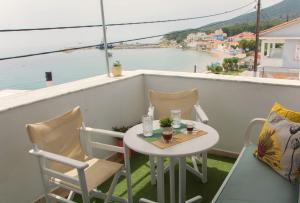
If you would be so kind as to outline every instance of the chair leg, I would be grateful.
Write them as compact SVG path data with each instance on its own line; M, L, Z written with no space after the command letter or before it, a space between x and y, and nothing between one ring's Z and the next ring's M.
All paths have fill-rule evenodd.
M112 182L106 196L104 203L107 203L111 201L113 192L114 192L115 186L116 186L121 173L121 171L120 171L116 174L115 174Z
M43 169L46 165L46 160L44 158L40 157L38 157L40 172L41 173L43 186L45 198L46 203L52 203L52 201L49 197L48 195L49 189L49 185L47 176L44 174L44 170Z
M206 183L207 181L207 152L202 152L201 154L194 155L193 154L192 159L193 166L194 170L198 173L202 175L200 176L203 183ZM199 169L198 164L201 164L201 172Z
M70 200L72 200L74 198L75 194L75 192L74 191L70 191L67 199Z
M129 150L127 146L125 144L125 152L124 157L125 163L126 177L127 185L128 201L129 203L133 203L132 187L131 182L131 172L129 156L128 157L129 153Z
M156 168L155 157L150 155L149 157L150 165L150 170L151 180L151 184L154 185L156 184Z
M82 194L82 199L83 203L90 203L89 193L87 187L86 180L85 176L84 169L77 169L80 185L81 190Z

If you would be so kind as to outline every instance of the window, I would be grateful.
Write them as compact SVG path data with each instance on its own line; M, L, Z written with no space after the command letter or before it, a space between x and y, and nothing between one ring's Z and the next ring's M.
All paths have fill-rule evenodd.
M300 44L298 44L296 45L295 56L295 60L300 61Z

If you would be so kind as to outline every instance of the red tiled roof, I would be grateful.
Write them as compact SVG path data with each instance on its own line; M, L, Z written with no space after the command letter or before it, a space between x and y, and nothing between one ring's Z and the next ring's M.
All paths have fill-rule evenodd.
M292 20L278 25L262 31L261 30L260 35L263 35L270 32L283 29L284 28L294 24L300 23L300 17L297 18Z
M247 39L254 39L255 38L255 34L251 32L243 32L241 33L240 33L236 35L230 37L230 38L234 38Z

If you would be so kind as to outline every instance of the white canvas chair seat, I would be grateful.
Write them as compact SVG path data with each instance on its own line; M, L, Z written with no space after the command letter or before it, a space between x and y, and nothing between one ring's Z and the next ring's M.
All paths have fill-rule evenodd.
M84 171L85 173L88 192L90 192L94 189L96 188L118 172L119 171L120 171L123 166L123 164L118 163L105 160L101 159L97 159L93 158L85 162L89 164L89 165ZM76 191L80 190L80 186L72 184L68 182L61 180L57 178L50 180L62 186L66 186L68 188L72 188ZM73 169L63 174L75 178L78 178L77 169Z
M122 138L124 134L100 129L87 128L84 126L80 108L77 107L72 110L62 115L44 122L29 124L25 126L31 141L34 145L34 149L30 150L30 153L38 157L41 175L44 188L45 200L49 203L53 200L61 202L71 202L74 192L78 192L82 195L83 203L89 203L91 197L97 197L105 200L105 203L114 200L123 202L127 200L112 195L115 187L121 175L126 176L128 195L128 202L132 202L130 172L130 168L127 148L112 145L94 141L91 138L92 134L99 137L109 136L113 138ZM125 154L125 166L119 163L109 161L98 158L92 153L94 148L116 152ZM103 193L96 188L112 177L114 177L110 187L107 193ZM71 191L67 199L62 196L66 193L55 193L53 190L58 188L64 188ZM81 140L85 140L84 144L85 148L81 147Z
M187 120L193 120L193 111L196 118L196 120L204 123L208 123L208 119L205 113L199 104L198 100L199 98L198 89L192 89L178 92L164 92L149 90L149 100L150 104L149 108L148 115L156 118L163 119L161 118L171 117L171 110L181 110L181 118ZM203 152L192 156L193 166L186 169L190 170L194 174L201 178L204 183L207 181L207 152ZM150 157L151 183L154 184L156 183L156 176L155 165L156 167L155 157L151 156ZM201 169L197 166L201 163Z

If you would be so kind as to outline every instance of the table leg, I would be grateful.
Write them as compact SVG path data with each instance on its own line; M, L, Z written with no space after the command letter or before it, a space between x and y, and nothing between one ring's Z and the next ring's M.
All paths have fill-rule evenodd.
M174 158L170 158L170 166L169 170L170 178L170 202L175 203L176 199L175 201L175 171L176 159Z
M184 203L186 199L186 158L184 157L180 157L179 160L179 203Z
M157 157L157 195L158 203L163 203L165 202L164 191L164 165L163 161L164 163L164 158L162 157Z
M151 184L154 185L156 184L156 168L155 157L152 155L149 156L150 168Z

